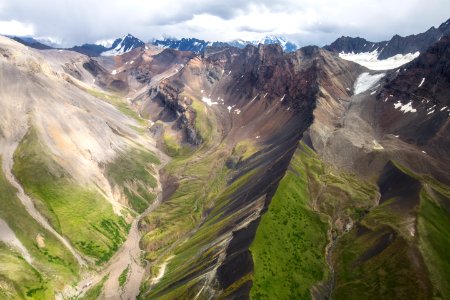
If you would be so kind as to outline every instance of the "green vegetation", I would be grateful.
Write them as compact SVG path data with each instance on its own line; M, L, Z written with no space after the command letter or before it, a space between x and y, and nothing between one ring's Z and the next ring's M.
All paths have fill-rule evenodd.
M408 257L413 254L409 251L407 241L400 236L396 236L394 231L390 227L380 224L376 228L360 229L364 234L358 233L358 230L353 230L341 238L335 249L334 262L336 274L336 283L332 298L339 299L411 299L411 294L420 299L428 299L426 284L422 280ZM419 286L417 282L423 282Z
M127 280L129 271L129 264L122 272L119 277L119 279L118 277L119 285L122 289L123 288Z
M151 174L155 172L151 164L160 164L160 162L150 151L134 148L121 154L119 154L117 158L106 166L106 174L111 182L119 187L127 198L132 208L141 214L152 202L155 198L155 195L149 190L156 188L157 182L154 176Z
M324 250L327 243L327 220L311 210L309 205L310 197L308 189L308 179L304 171L304 166L301 159L302 153L298 150L290 164L290 169L280 183L276 193L272 199L269 209L262 217L255 239L250 249L254 260L254 281L251 295L251 299L310 299L310 287L325 278L327 271Z
M212 136L215 134L216 128L216 119L214 114L208 114L206 105L201 101L196 99L192 99L191 107L195 114L195 119L194 123L195 129L197 133L200 137L204 143L208 143L212 140Z
M421 202L419 212L419 217L417 226L419 238L419 244L425 260L430 272L432 281L435 288L434 297L442 299L450 299L450 252L448 249L450 238L450 212L448 209L449 199L436 192L431 193L436 197L432 197L424 188L421 193Z
M259 151L258 147L257 147L253 141L249 140L243 140L245 141L240 141L234 148L232 152L233 155L237 156L242 160L246 160Z
M104 276L101 281L89 289L79 300L96 300L100 297L104 284L106 281L108 277L109 276Z
M32 293L34 298L51 298L55 289L60 289L68 282L77 280L78 265L75 259L67 249L50 233L39 225L28 213L16 195L16 191L7 181L2 172L0 172L0 218L7 222L18 238L28 251L33 259L33 268L16 253L11 252L7 247L2 245L0 249L0 298L10 298L7 295L13 294L12 298L21 298L28 293ZM42 240L38 245L38 238Z
M53 292L51 288L49 288L47 283L40 273L30 265L19 255L11 251L7 246L0 242L0 299L41 299L43 300L53 298Z
M188 147L190 146L183 146L177 141L176 137L165 132L163 136L163 140L166 152L170 157L184 156L188 155L188 154L193 151Z
M332 231L334 235L341 233L345 230L344 225L352 222L361 217L361 211L367 210L375 203L376 195L376 187L360 180L356 176L332 169L323 164L309 147L301 143L293 157L287 172L281 181L267 211L262 217L253 243L250 248L254 262L253 286L251 292L251 299L310 299L313 286L327 279L328 273L328 268L325 256L325 248L328 242L328 230ZM332 225L330 229L328 222Z
M206 269L214 263L217 257L217 246L211 245L218 237L226 226L241 219L244 212L238 211L224 216L224 208L228 206L237 192L247 184L259 170L255 169L238 175L232 174L230 170L225 167L225 162L230 153L220 145L216 145L213 150L208 146L203 146L191 155L186 157L182 156L174 158L165 168L167 175L178 176L179 186L171 196L159 207L145 218L142 223L147 229L142 241L147 252L146 259L157 265L164 262L169 256L174 255L169 261L165 270L164 276L156 286L152 288L150 294L145 294L148 288L148 283L142 287L144 298L154 299L193 298L203 284L199 278L191 280L181 285L173 285L185 276Z
M132 118L137 121L140 125L145 126L147 125L147 122L138 115L130 106L124 98L117 95L108 93L103 91L92 89L83 89L88 93L93 96L97 98L107 102L114 106L125 115Z
M421 174L417 174L396 163L398 169L421 182L420 201L418 207L410 210L399 209L401 199L393 198L370 210L353 230L341 237L336 245L333 257L336 274L336 283L332 298L341 299L411 299L412 295L417 299L428 299L432 297L438 299L445 299L450 296L449 289L450 277L448 273L450 266L450 257L446 248L450 239L450 221L448 207L448 199L449 190L446 186ZM412 216L418 213L416 226Z
M65 170L54 161L50 155L50 151L39 142L37 132L32 129L26 135L14 154L14 174L21 183L27 193L35 200L36 206L50 221L54 228L62 234L68 237L79 250L84 254L95 258L98 264L105 262L114 254L124 240L128 227L124 219L114 214L110 203L93 188L88 187L77 184Z

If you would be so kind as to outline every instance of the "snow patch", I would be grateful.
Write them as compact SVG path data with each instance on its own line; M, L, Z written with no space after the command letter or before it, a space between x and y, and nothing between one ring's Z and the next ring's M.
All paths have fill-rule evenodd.
M249 103L249 104L253 102L258 96L260 94L257 94Z
M405 113L410 112L417 112L417 110L412 107L412 101L411 101L404 105L399 101L398 101L394 104L394 108L396 109L400 108L400 112L401 111Z
M339 57L345 60L352 61L373 70L385 70L394 69L399 67L411 61L419 56L419 52L404 54L406 55L398 54L383 60L378 60L379 51L375 50L371 52L367 52L359 53L355 54L354 52L348 53L343 52L339 53Z
M208 105L208 106L212 106L213 105L218 104L218 102L213 102L210 98L204 97L202 97L202 101Z
M425 77L423 78L422 79L419 85L418 86L419 89L423 84L425 81Z
M356 95L364 92L368 90L377 84L378 81L386 75L385 73L371 75L367 72L365 72L360 75L359 76L356 81L354 87L354 94Z

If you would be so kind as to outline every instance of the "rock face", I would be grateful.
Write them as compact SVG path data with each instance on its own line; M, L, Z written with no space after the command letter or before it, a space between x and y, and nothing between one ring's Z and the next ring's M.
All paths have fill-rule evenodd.
M382 60L400 54L404 55L405 54L418 52L424 52L429 47L438 41L444 36L450 33L450 19L449 19L438 27L439 28L432 27L425 32L419 34L402 37L398 35L394 35L389 41L375 42L371 42L359 37L341 37L329 45L325 46L324 48L332 52L357 53L371 52L377 50L378 52L378 59Z
M450 65L450 35L447 35L412 62L403 69L389 76L393 78L387 82L377 98L380 102L379 113L379 128L383 131L398 135L401 140L417 147L441 165L438 169L446 173L450 173L450 169L446 167L450 162L449 158L450 134L449 122L450 110ZM447 175L434 174L442 181L448 183Z

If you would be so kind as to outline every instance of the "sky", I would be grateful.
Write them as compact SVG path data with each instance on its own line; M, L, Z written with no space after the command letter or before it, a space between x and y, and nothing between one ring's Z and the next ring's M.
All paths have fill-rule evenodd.
M372 41L388 40L394 34L406 35L423 32L432 26L438 26L450 17L450 0L261 0L257 1L225 0L66 0L0 0L0 34L26 36L44 37L63 46L70 46L117 38L129 33L147 42L153 38L172 37L194 37L211 41L256 40L268 34L285 37L301 46L310 45L322 46L330 43L340 36L360 36Z

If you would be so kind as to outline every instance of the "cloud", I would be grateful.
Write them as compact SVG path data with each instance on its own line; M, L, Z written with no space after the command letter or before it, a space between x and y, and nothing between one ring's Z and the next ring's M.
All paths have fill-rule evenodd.
M55 38L68 45L114 38L130 32L145 41L155 37L169 36L180 37L196 37L213 41L238 39L255 40L267 34L281 35L293 39L301 45L313 44L322 45L330 42L342 35L361 36L374 41L388 39L395 34L405 35L421 32L446 20L450 9L450 0L427 0L426 6L422 0L348 0L344 1L326 0L252 0L248 1L236 0L221 1L213 0L177 0L155 1L133 0L67 0L63 1L45 0L0 0L0 31L17 26L17 35L21 32ZM23 25L17 25L12 20Z
M0 20L0 34L7 35L17 35L21 36L34 35L34 28L32 24L28 24L20 22L15 20L3 21Z

